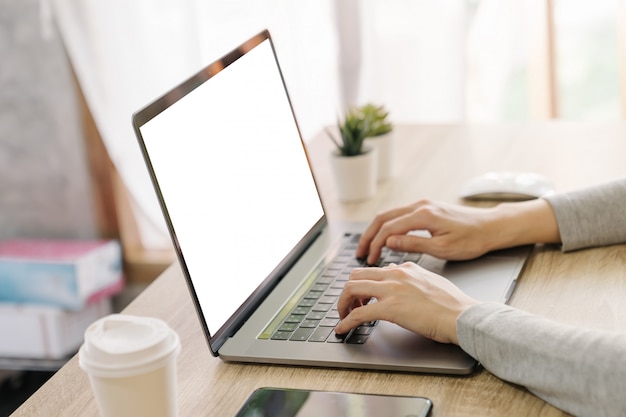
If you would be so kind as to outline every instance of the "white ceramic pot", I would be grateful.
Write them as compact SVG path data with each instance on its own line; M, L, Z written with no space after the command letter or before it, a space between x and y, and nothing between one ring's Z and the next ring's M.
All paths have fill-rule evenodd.
M339 200L345 202L352 202L364 200L370 198L374 195L376 190L378 162L376 149L368 148L365 153L355 156L342 156L336 151L331 154L331 164L337 189Z
M394 143L393 138L393 131L382 135L365 139L365 146L376 149L378 156L378 182L384 181L392 177L393 173L394 147L393 146Z

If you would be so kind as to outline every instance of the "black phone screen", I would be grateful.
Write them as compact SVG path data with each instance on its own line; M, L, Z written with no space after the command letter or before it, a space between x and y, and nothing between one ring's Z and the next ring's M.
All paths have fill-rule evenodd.
M335 392L272 388L260 388L253 392L236 416L241 417L311 417L315 416L334 417L360 416L365 417L427 417L433 404L429 398Z

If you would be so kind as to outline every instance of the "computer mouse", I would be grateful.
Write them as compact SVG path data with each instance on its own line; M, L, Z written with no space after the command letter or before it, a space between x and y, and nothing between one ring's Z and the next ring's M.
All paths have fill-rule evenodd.
M545 177L539 174L530 172L488 172L471 179L464 187L461 192L461 197L466 199L475 200L517 201L533 199L550 195L554 193L555 189L552 183Z

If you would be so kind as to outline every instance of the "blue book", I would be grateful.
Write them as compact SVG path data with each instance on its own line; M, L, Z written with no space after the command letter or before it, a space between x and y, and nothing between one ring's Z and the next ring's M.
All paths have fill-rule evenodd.
M0 301L18 303L27 303L53 306L73 310L80 310L89 304L119 292L123 287L122 253L119 243L114 240L51 240L29 239L12 239L0 242Z

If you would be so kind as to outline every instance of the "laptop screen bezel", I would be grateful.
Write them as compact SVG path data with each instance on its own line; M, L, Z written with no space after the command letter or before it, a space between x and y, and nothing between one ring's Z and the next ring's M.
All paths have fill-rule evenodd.
M181 268L211 352L215 356L219 356L219 350L229 337L233 335L284 276L293 265L295 259L309 247L327 225L327 220L324 207L315 178L313 177L323 212L320 218L291 251L261 283L219 330L209 329L194 286L192 278L177 238L175 229L168 212L167 206L160 188L158 179L153 168L148 150L141 132L141 127L165 110L228 67L250 51L264 42L269 41L274 58L304 153L311 169L310 162L293 107L278 60L274 44L267 29L252 37L219 59L206 66L198 72L133 114L132 123L145 162Z

